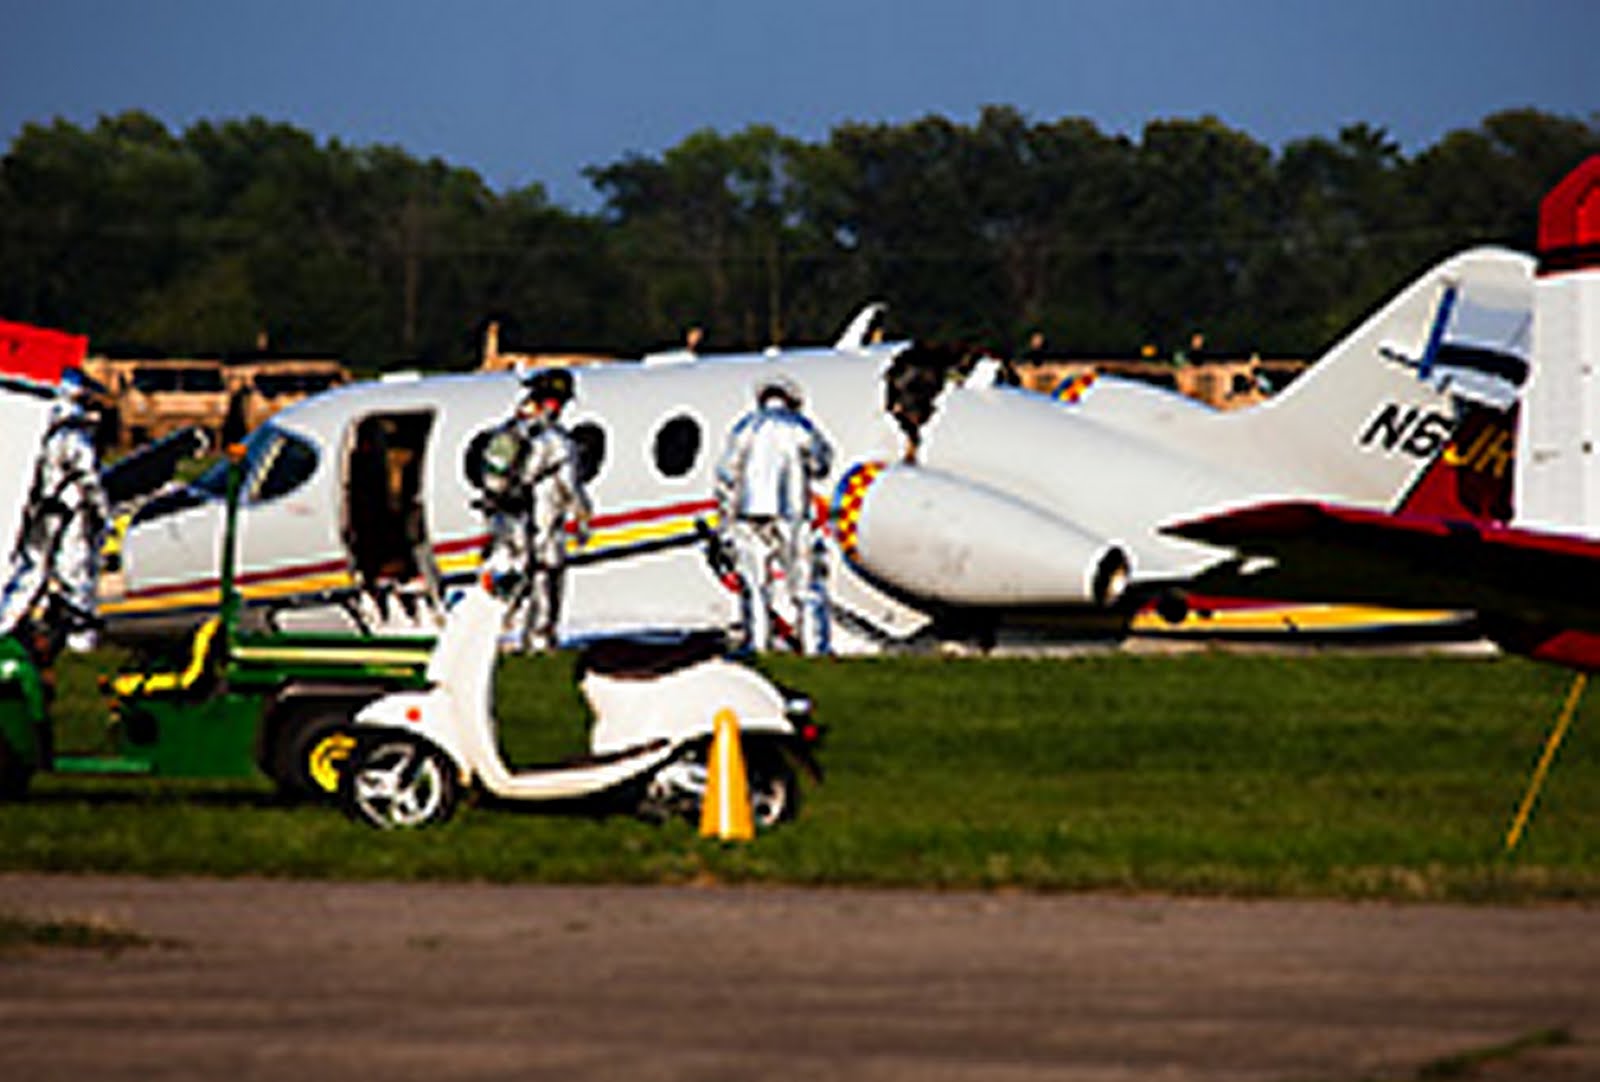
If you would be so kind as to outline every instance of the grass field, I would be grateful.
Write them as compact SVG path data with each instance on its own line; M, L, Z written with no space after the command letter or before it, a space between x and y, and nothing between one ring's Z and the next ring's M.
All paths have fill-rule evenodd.
M469 808L439 831L384 835L350 823L329 808L280 806L261 785L37 778L27 802L0 807L0 869L357 878L655 882L724 881L1476 900L1600 899L1600 736L1591 722L1600 704L1579 713L1518 851L1504 855L1504 834L1565 694L1569 673L1512 659L1198 655L1158 657L1117 655L1063 659L769 659L773 676L811 692L831 733L823 754L828 781L809 788L799 820L742 847L701 840L690 827ZM505 742L512 760L548 759L581 750L583 716L566 658L510 660L499 677ZM80 699L73 725L90 725Z

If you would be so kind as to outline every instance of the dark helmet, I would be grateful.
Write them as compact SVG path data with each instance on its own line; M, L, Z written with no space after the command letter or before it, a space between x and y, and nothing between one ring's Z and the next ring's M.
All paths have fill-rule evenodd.
M563 368L537 369L523 378L524 398L541 402L552 400L565 404L574 397L574 381L570 372Z
M68 368L62 372L60 383L60 392L63 396L72 398L81 403L93 402L108 396L109 392L106 386L78 368Z
M77 368L69 368L62 373L55 401L51 406L50 423L52 427L63 425L91 425L98 423L101 404L109 393L104 385Z

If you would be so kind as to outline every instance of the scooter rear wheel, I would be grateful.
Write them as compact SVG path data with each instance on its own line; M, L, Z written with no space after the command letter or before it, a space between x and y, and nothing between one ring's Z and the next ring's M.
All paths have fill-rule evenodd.
M654 773L642 793L634 810L639 817L655 823L679 817L694 825L700 822L707 784L708 741L685 749L680 757ZM793 819L799 812L800 790L795 771L780 746L756 737L750 741L745 754L746 772L753 824L759 830L766 830Z
M339 780L340 804L348 816L379 829L418 828L448 821L460 800L456 771L449 758L430 743L405 733L362 734Z
M800 791L795 771L782 751L776 746L758 742L747 758L747 773L752 804L752 818L757 829L770 829L797 816L800 804Z

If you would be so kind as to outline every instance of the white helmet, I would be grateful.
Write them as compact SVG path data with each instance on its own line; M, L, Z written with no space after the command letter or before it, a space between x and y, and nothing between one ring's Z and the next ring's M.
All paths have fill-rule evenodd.
M770 397L781 397L793 409L799 409L803 403L803 393L799 384L786 373L778 372L764 375L755 381L755 398L758 403L765 403Z

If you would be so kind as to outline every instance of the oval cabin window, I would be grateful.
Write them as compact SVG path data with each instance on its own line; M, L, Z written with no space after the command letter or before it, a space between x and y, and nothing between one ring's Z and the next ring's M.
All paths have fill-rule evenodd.
M682 477L691 471L697 463L702 443L702 435L699 423L689 416L680 415L667 421L657 432L654 443L654 461L657 468L664 476L671 478Z

